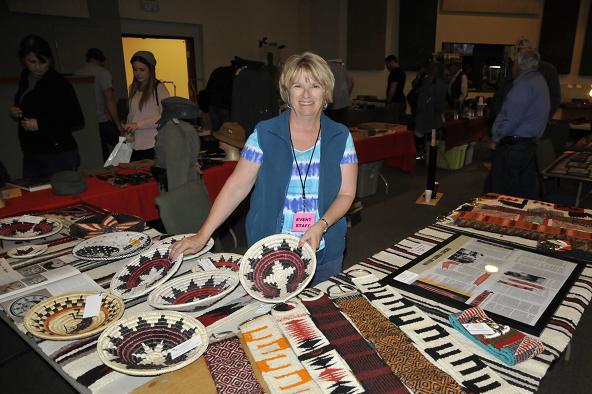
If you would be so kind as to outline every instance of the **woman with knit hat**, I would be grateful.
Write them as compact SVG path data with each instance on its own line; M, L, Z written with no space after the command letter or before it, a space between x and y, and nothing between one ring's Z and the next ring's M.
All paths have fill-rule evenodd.
M125 131L133 136L133 153L131 157L131 161L147 159L154 159L154 153L155 139L157 132L157 123L161 116L162 110L162 106L161 101L171 95L166 88L156 77L155 70L156 60L153 54L148 51L138 51L132 57L130 61L133 69L134 78L129 88L129 111L126 124L123 127Z

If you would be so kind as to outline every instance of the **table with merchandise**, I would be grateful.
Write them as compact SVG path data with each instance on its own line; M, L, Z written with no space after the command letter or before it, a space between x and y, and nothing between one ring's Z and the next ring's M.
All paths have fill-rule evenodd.
M243 256L209 251L213 241L197 254L171 260L167 247L185 235L168 236L146 227L142 217L112 213L85 203L80 203L0 220L0 302L2 318L79 392L195 392L258 392L525 393L537 391L542 378L567 347L592 294L590 254L592 243L592 211L489 193L467 203L434 223L313 288L307 288L316 267L315 253L306 245L299 249L296 238L279 233L255 243Z

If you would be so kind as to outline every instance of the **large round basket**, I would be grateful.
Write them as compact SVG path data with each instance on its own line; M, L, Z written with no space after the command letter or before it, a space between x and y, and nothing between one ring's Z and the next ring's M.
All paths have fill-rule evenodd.
M23 216L19 216L0 219L0 240L20 241L31 240L48 237L59 232L62 227L62 222L54 218L25 215Z
M316 267L316 255L308 243L301 247L298 246L299 238L286 234L277 234L265 238L252 245L243 256L240 265L239 277L242 285L251 296L260 301L274 303L283 302L295 296L306 287L313 277Z
M151 291L174 275L182 263L182 256L178 256L174 261L170 259L170 250L166 247L158 249L152 249L144 252L132 259L120 272L113 276L110 285L110 291L124 299L136 298L145 294Z
M83 318L83 314L87 297L96 293L73 293L49 298L37 304L28 311L23 320L24 327L32 334L40 338L52 340L73 340L88 337L99 333L110 323L119 319L123 314L125 308L122 300L118 297L108 294L103 294L99 314L94 317Z
M109 260L115 260L133 256L147 249L152 243L150 236L141 232L123 231L121 232L107 233L84 240L73 248L72 253L75 257L84 260L102 261Z
M208 345L208 336L202 323L189 315L174 311L153 311L142 312L121 320L109 326L98 339L97 346L98 355L103 363L114 370L130 375L145 376L151 376L173 371L182 368L199 358L205 351ZM174 348L181 344L185 344L191 340L193 348L184 354L175 354Z
M232 292L239 283L238 275L234 272L226 270L217 270L188 274L165 283L161 285L151 292L148 298L148 303L155 308L160 309L166 309L184 311L190 311L200 308L210 306L227 295Z

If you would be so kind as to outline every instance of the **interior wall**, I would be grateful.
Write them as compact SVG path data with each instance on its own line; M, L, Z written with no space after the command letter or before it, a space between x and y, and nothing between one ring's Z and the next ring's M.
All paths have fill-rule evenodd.
M119 0L119 14L123 19L167 22L200 25L203 32L203 73L206 80L213 70L220 66L227 65L234 56L264 61L266 52L258 47L258 40L267 36L269 41L287 46L280 53L282 60L291 54L301 52L310 47L308 30L310 0L285 0L281 1L265 0L235 1L231 0L199 1L169 0L159 2L160 10L156 12L148 12L141 9L141 2L136 0Z
M511 44L520 38L524 37L534 43L538 43L540 32L541 19L544 2L543 0L539 0L539 11L537 15L533 16L503 15L456 13L443 13L439 5L438 12L435 45L435 50L440 51L442 42L478 43L495 44Z
M4 39L0 49L0 56L3 60L0 64L0 77L15 77L20 74L21 66L17 53L20 40L28 34L38 34L49 42L56 61L55 68L62 73L72 73L85 62L85 51L91 47L98 47L103 51L107 59L106 67L112 72L115 94L119 97L127 97L126 90L121 41L121 33L118 6L117 0L87 0L89 18L79 18L34 14L9 11L6 0L0 0L0 35L10 39ZM61 10L57 6L56 13Z

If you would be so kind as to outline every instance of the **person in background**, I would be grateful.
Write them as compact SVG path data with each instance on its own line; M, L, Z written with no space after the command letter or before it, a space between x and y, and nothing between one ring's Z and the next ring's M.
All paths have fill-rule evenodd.
M549 120L552 119L561 102L561 89L559 76L556 67L551 63L541 59L539 62L538 70L545 80L549 91L550 101ZM534 48L527 39L521 39L516 42L516 49L519 50L523 48Z
M77 75L90 75L94 77L95 89L95 95L97 110L97 118L99 125L103 160L107 160L111 152L118 143L118 139L123 131L118 114L112 81L112 75L105 67L106 57L100 49L96 48L90 48L86 53L86 64L74 72Z
M423 83L424 79L428 77L428 75L431 65L431 61L426 61L422 66L411 83L411 89L407 95L407 103L409 104L413 120L414 122L417 113L417 109L419 92Z
M300 244L308 243L317 253L317 266L312 285L325 280L341 271L347 226L344 216L355 197L357 173L357 158L351 135L345 126L335 122L323 114L323 109L331 102L334 83L333 75L326 61L316 54L306 52L299 55L293 55L286 62L279 80L280 95L289 108L278 116L259 122L245 144L240 160L215 201L206 221L195 235L172 245L172 259L183 253L191 254L202 249L215 230L253 189L246 224L247 241L250 246L262 238L279 233L288 233L300 236ZM304 232L293 230L294 218L314 215L314 221Z
M462 68L460 63L454 62L449 65L449 72L450 78L448 86L448 103L450 107L460 112L468 93L468 79Z
M550 108L549 90L544 78L538 70L539 64L539 55L537 51L531 48L521 48L518 53L513 65L513 86L506 96L500 112L497 117L492 127L492 137L495 147L492 157L492 167L490 176L492 192L526 198L534 198L537 173L535 152L537 140L543 135L548 119Z
M417 104L417 108L414 133L416 138L417 152L423 152L425 147L425 135L430 134L432 129L438 130L442 128L443 124L443 115L446 108L446 98L448 85L444 79L444 66L438 62L433 62L427 68L427 73L421 84L418 95Z
M156 124L161 117L162 109L161 101L171 95L166 88L156 77L155 68L156 64L156 60L153 54L148 51L138 51L132 57L130 61L133 68L134 79L129 88L129 111L126 124L122 126L126 133L133 135L133 152L130 161L136 161L146 159L154 159L154 154L155 138L157 134Z
M195 121L200 115L196 104L189 100L181 97L170 97L162 100L162 117L158 122L155 149L155 156L156 166L165 170L166 177L161 184L166 185L165 190L172 190L189 182L197 180L199 176L198 156L200 151L201 143L195 129L188 121Z
M335 78L335 85L333 91L333 101L324 112L330 118L339 123L346 124L348 116L348 110L350 103L350 96L354 86L354 81L350 74L347 70L342 60L337 59L327 61Z
M36 35L28 35L20 43L18 55L24 67L19 80L18 90L14 99L14 105L9 108L10 116L17 121L20 145L23 152L23 178L39 178L50 177L57 172L67 170L76 170L80 164L80 157L76 142L72 135L73 130L83 127L84 119L80 105L72 85L53 68L53 57L48 42Z
M400 123L405 115L406 103L404 92L406 77L404 70L400 67L398 59L396 56L391 54L385 58L385 64L389 73L386 90L386 98L385 121L391 123Z

